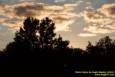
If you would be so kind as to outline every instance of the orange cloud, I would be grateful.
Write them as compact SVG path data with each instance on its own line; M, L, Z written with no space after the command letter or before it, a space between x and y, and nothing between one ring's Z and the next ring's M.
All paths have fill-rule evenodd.
M107 16L114 17L115 17L115 4L105 4L98 10Z
M0 3L0 9L7 7L6 6L6 4L2 3Z
M97 9L94 9L91 7L87 9L83 12L81 13L81 17L82 15L87 25L86 27L85 25L84 31L90 32L93 33L98 33L103 34L115 32L115 26L114 28L115 24L115 20L105 15L107 14L104 13L108 12L103 10L103 12L101 12L103 8L109 7L110 9L110 4L109 6L105 5L103 5L103 6ZM111 3L112 7L113 7L113 6ZM110 15L109 12L108 14Z
M93 25L86 27L85 26L84 31L87 31L93 33L99 33L103 34L110 33L114 32L115 30L107 29L108 28L103 28L96 26L91 26Z
M15 25L16 23L17 27L21 27L17 24L21 25L20 24L20 21L18 21L19 20L24 20L24 18L28 16L32 16L37 18L40 19L45 17L49 17L54 20L57 25L56 26L57 31L68 31L69 27L70 24L74 23L75 19L76 16L77 18L77 14L73 12L72 12L77 5L77 3L72 4L56 5L50 5L41 3L31 2L27 2L23 1L21 2L16 4L10 5L6 5L8 6L3 9L0 9L3 12L0 12L0 15L3 16L7 17L6 19L2 19L0 22L2 24L4 24L11 27L11 28L15 28L13 27L17 28L16 27ZM14 21L15 23L13 23L7 21L10 20ZM11 19L19 19L17 20L17 21L15 21Z
M91 23L89 22L93 23L91 22L96 23L101 23L113 21L112 19L111 21L111 19L104 16L103 14L96 10L85 10L82 14L82 15L86 21L86 22Z

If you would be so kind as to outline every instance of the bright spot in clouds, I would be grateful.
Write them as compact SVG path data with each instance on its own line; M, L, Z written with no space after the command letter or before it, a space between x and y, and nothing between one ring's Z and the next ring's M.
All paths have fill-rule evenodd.
M78 34L78 36L83 37L92 37L96 36L96 34L88 33L82 33Z
M58 3L56 2L63 2L67 0L55 0L54 2Z

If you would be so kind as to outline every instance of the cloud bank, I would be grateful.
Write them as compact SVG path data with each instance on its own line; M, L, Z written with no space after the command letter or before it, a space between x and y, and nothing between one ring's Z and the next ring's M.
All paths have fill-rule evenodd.
M107 16L114 17L115 17L115 4L105 4L99 9L100 11L101 12Z
M42 3L37 2L39 1L31 2L30 0L30 2L23 0L18 3L12 4L4 4L0 5L0 24L6 25L7 26L11 28L12 29L19 29L19 26L20 28L23 24L22 25L24 18L30 16L35 17L39 19L46 17L51 17L49 18L53 19L56 24L56 31L68 31L69 29L69 25L70 25L75 22L75 18L77 17L77 14L73 12L72 12L77 5L77 3L70 4L56 5L50 5Z
M92 8L94 7L88 8L86 8L86 11L85 9L82 13L81 11L81 16L82 16L86 23L86 25L83 30L87 32L93 33L96 34L102 34L111 33L115 32L115 4L106 4L102 5L100 8L96 9Z

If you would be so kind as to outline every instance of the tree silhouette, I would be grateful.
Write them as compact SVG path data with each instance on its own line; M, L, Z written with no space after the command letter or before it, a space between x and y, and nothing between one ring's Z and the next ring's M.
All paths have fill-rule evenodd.
M90 53L92 54L90 55L95 55L99 56L100 54L102 56L111 55L109 54L113 55L110 53L113 53L115 47L115 43L109 36L105 36L107 37L102 38L97 42L95 46L91 44L91 43L90 41L87 47L87 51Z
M111 40L109 36L107 36L105 37L100 39L99 42L96 43L96 47L100 48L101 50L102 48L101 54L104 55L108 55L109 52L111 52L113 45L113 43L112 38Z
M15 37L13 42L9 43L5 49L3 50L6 52L1 52L0 55L0 60L6 60L7 63L13 62L15 64L17 61L18 63L16 64L22 64L26 63L24 67L30 64L32 68L31 62L33 65L37 70L40 69L40 71L43 70L47 70L42 68L44 68L44 66L49 67L49 69L51 69L50 67L53 67L52 71L50 72L52 75L52 72L55 73L57 72L57 69L59 69L57 65L62 65L60 66L61 68L63 64L64 66L64 71L67 76L72 75L76 70L81 70L86 69L84 70L90 69L92 70L93 68L97 70L99 68L102 66L102 68L106 66L111 68L115 65L112 60L111 62L110 60L114 58L115 54L115 40L113 40L108 36L102 38L94 45L90 42L88 42L88 47L87 45L86 50L83 50L79 48L68 48L69 42L68 40L63 40L63 39L60 35L57 37L56 38L55 27L56 29L55 24L52 20L47 17L41 20L35 19L37 18L28 17L24 20L23 25L23 27L22 27L15 33ZM57 64L53 66L52 65L52 64ZM44 65L44 64L48 64L49 65ZM48 73L49 71L49 70L47 71ZM60 77L62 75L61 73ZM3 63L5 62L0 62ZM58 71L59 72L61 69ZM110 65L111 63L111 67ZM37 66L38 68L36 68ZM51 66L50 65L51 63ZM43 72L44 74L44 71ZM59 73L58 74L59 76Z
M88 45L86 47L86 51L91 52L91 51L93 47L92 43L89 41L88 40Z
M53 48L53 41L54 43L53 38L55 37L56 33L54 33L55 26L53 25L55 25L53 21L47 17L46 18L41 20L38 32L39 32L40 46L42 48Z
M44 48L65 48L69 45L69 41L63 41L61 36L60 36L57 38L55 38L56 34L54 31L55 29L55 24L52 20L47 17L46 18L41 20L38 32L39 32L40 45L42 45L39 47Z
M111 40L109 36L107 36L105 37L100 39L99 42L97 42L96 46L101 47L105 49L108 49L106 48L111 47L112 43L112 38Z
M52 20L47 17L41 20L36 19L31 17L27 17L24 22L23 24L23 28L22 26L19 31L17 31L15 35L14 42L9 43L6 48L5 51L9 53L9 52L13 52L14 54L14 52L18 54L20 53L20 54L24 53L26 54L32 51L35 51L37 48L37 50L42 49L48 49L63 48L67 48L69 44L69 41L63 41L61 36L60 36L57 38L55 37L56 35L55 31L54 33L55 28L55 24Z
M8 53L16 55L16 54L19 55L26 54L30 52L31 51L33 51L37 44L38 46L39 44L38 36L36 34L39 23L39 20L29 17L27 18L26 18L23 24L24 24L24 26L20 28L20 30L15 33L15 35L14 42L9 43L6 48L5 51Z
M69 43L69 41L63 41L61 36L59 35L60 36L53 41L55 41L54 44L55 42L54 47L57 48L67 48L67 47Z

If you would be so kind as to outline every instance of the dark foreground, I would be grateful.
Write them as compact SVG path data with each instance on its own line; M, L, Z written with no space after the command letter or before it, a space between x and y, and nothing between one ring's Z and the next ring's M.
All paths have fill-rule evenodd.
M114 71L115 69L114 57L108 56L91 56L87 54L88 55L71 56L70 54L72 53L67 54L68 51L66 50L62 50L64 51L56 51L58 52L50 51L42 51L41 53L35 52L31 54L17 55L10 55L3 53L1 53L0 58L0 62L1 68L5 68L8 70L5 70L11 72L11 71L16 73L20 75L22 74L29 75L34 75L38 76L43 77L47 75L47 76L58 77L75 77L84 76L82 77L94 76L91 74L78 74L74 72L77 71Z

